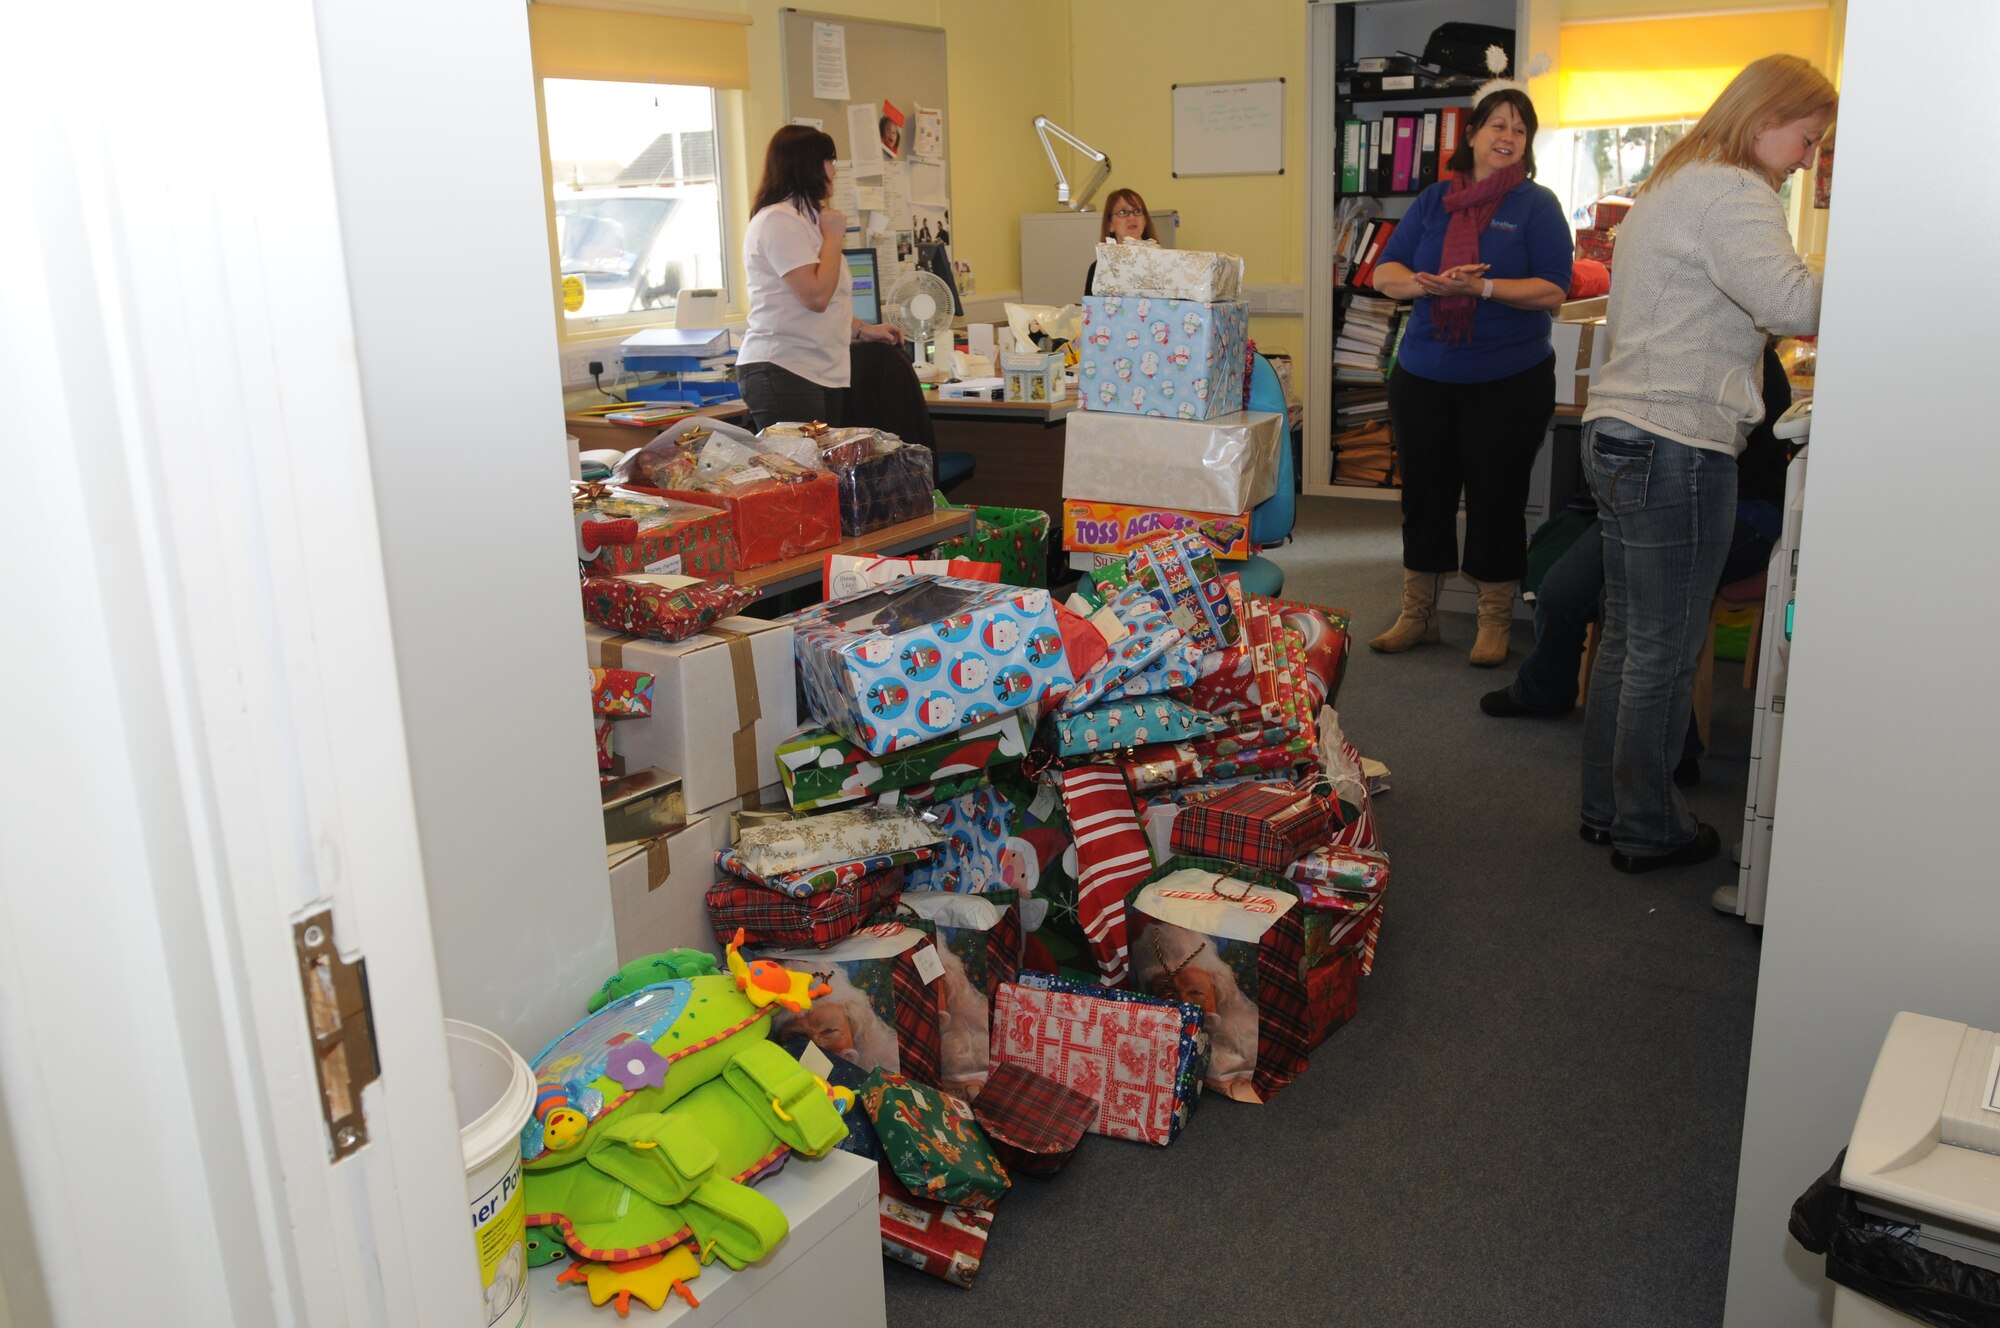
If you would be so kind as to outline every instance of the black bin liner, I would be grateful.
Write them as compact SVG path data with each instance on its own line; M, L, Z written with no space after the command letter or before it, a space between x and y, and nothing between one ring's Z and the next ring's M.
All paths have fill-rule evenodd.
M1834 1282L1936 1328L2000 1328L2000 1273L1968 1264L1922 1248L1896 1234L1901 1228L1861 1212L1854 1194L1842 1188L1840 1181L1845 1149L1828 1170L1793 1204L1788 1231L1807 1251L1825 1256L1826 1275Z

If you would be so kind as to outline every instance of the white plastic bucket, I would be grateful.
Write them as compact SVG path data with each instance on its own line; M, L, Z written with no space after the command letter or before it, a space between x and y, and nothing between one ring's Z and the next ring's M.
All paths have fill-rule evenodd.
M452 1084L458 1107L468 1198L478 1252L485 1313L481 1321L490 1328L524 1328L530 1316L526 1277L525 1204L521 1181L520 1136L533 1112L536 1085L530 1067L505 1041L482 1027L446 1019Z

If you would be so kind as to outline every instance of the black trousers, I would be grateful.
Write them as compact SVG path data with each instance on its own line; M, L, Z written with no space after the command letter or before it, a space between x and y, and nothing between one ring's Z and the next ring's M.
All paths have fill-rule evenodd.
M847 389L823 387L770 361L738 366L737 380L745 402L752 413L756 429L761 430L779 422L821 422L835 426L844 426Z
M1498 583L1519 580L1525 568L1526 534L1524 511L1534 458L1546 434L1554 408L1555 356L1534 368L1502 379L1472 384L1447 383L1420 377L1397 365L1390 378L1388 399L1395 444L1402 468L1403 566L1417 572L1446 573L1461 569L1473 580ZM1466 512L1466 538L1462 562L1458 548L1456 518L1462 493Z

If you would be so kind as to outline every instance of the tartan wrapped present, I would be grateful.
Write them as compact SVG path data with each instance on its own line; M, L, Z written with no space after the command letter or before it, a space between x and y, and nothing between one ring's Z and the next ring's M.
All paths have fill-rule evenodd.
M1073 715L1058 715L1054 721L1059 754L1066 757L1088 756L1160 742L1180 741L1230 728L1228 721L1202 712L1168 696L1120 699Z
M1176 1139L1199 1099L1211 1051L1199 1006L1026 971L1018 982L1002 986L995 1014L995 1063L1020 1065L1091 1098L1099 1108L1091 1132L1162 1146Z
M1025 717L1016 711L984 724L973 725L934 741L876 757L840 735L822 727L808 727L777 745L775 758L793 810L815 810L866 800L881 802L894 793L897 802L916 805L951 799L988 783L994 769L1020 760L1027 752L1029 733Z
M993 1218L992 1210L952 1206L911 1195L887 1166L879 1168L879 1210L883 1256L964 1289L970 1289L981 1265Z
M1150 542L1129 555L1127 561L1133 584L1143 586L1201 651L1217 651L1235 643L1241 633L1228 594L1217 570L1214 546L1198 533L1178 533Z
M1384 905L1380 899L1359 914L1341 914L1312 909L1304 917L1309 1008L1308 1024L1310 1045L1317 1046L1328 1034L1357 1015L1360 979L1371 971Z
M930 860L937 852L936 846L925 846L874 855L850 861L827 864L800 871L761 875L747 864L736 847L732 846L717 852L716 865L730 875L794 898L803 898L853 880L894 867L905 867Z
M883 1146L887 1166L913 1195L973 1209L991 1209L1011 1186L1011 1177L990 1146L967 1104L950 1094L878 1069L869 1075L860 1096Z
M920 575L855 597L802 609L792 617L799 673L812 717L877 756L904 749L1023 708L1067 690L1073 682L1048 591Z
M972 506L975 515L972 533L937 545L930 556L941 558L964 558L1000 563L1002 582L1019 587L1041 587L1047 585L1048 538L1051 521L1048 512L1032 509L984 505ZM951 507L940 495L933 495L936 507Z
M957 797L927 808L922 816L928 827L945 838L936 859L910 871L909 884L912 889L980 894L1009 889L1003 878L1003 854L1012 831L1015 810L1011 802L988 783Z
M1266 783L1244 783L1230 787L1213 798L1184 807L1173 825L1171 843L1174 853L1212 858L1269 871L1282 872L1306 853L1330 840L1340 818L1330 789Z
M938 891L908 890L901 898L899 911L913 914L932 927L944 969L940 1001L942 1051L940 1086L971 1101L982 1093L990 1070L991 1003L1000 985L1019 976L1025 941L1018 896L988 896Z
M937 1084L941 1070L942 990L943 965L927 932L895 921L866 924L860 931L825 949L795 948L761 952L757 955L821 977L831 989L804 1012L778 1011L773 1020L774 1037L802 1032L831 1058L845 1060L864 1069L899 1073L926 1084Z
M1056 1174L1069 1160L1098 1116L1097 1102L1084 1094L1019 1064L1002 1064L993 1071L972 1110L1000 1159L1015 1173L1044 1177Z
M1181 856L1166 863L1132 897L1134 987L1199 1006L1213 1047L1207 1086L1239 1101L1262 1103L1303 1073L1315 1037L1310 956L1328 963L1324 945L1315 953L1307 938L1346 925L1347 919L1306 910L1284 879L1214 859Z
M719 618L732 616L757 598L756 590L689 577L649 574L620 577L588 575L580 583L585 617L590 622L618 633L670 642L680 641L704 631Z
M728 875L708 889L704 898L716 936L729 937L740 928L748 944L825 947L846 938L877 913L892 906L903 889L903 868L889 867L799 899Z
M720 578L733 571L736 559L736 531L730 513L714 504L702 505L633 490L581 485L590 500L578 505L586 510L579 534L585 552L591 555L587 567L593 573L607 575L654 573Z
M652 715L654 674L632 670L596 668L592 667L590 673L593 712L599 716L640 717Z

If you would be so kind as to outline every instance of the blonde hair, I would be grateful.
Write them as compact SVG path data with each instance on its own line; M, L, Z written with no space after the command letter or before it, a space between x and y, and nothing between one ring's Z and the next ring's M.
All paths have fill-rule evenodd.
M1763 57L1742 69L1717 97L1690 132L1670 148L1638 191L1641 195L1669 177L1676 169L1695 161L1712 160L1751 171L1769 180L1775 189L1780 183L1755 159L1754 144L1760 131L1824 113L1830 119L1837 108L1838 93L1828 79L1811 63L1797 56L1781 54Z

